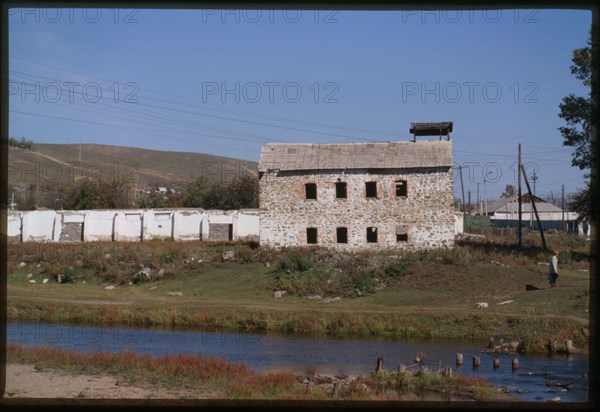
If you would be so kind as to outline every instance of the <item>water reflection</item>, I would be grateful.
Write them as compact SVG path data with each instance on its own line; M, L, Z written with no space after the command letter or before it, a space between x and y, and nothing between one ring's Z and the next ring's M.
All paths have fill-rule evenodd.
M519 356L519 368L514 371L511 367L513 356L481 353L486 343L462 340L367 339L335 338L319 334L304 336L281 335L273 333L262 334L234 333L219 331L181 331L148 329L116 328L36 323L38 324L9 324L7 329L8 341L30 345L51 345L84 352L97 351L119 352L128 349L142 354L165 355L171 353L197 354L222 357L232 362L243 363L257 371L279 370L283 369L303 374L363 374L373 371L378 357L383 357L385 370L396 371L400 363L409 366L415 364L415 357L420 351L426 355L424 362L430 370L452 366L455 373L484 379L507 390L510 395L526 401L547 400L559 395L563 402L585 402L588 398L588 379L583 379L566 388L557 387L555 383L566 383L588 372L588 356L584 354L563 354ZM464 365L456 368L456 353L463 353ZM480 367L472 367L472 356L480 357ZM493 358L500 360L500 367L494 369Z

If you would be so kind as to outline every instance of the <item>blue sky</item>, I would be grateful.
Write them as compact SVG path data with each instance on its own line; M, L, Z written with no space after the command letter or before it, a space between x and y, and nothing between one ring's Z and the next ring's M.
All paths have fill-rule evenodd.
M257 161L262 144L269 142L321 143L408 140L411 122L453 121L454 164L463 166L466 193L475 201L478 182L483 196L483 175L487 174L488 197L497 197L507 184L515 184L517 143L523 144L523 157L530 173L537 172L537 195L559 194L563 183L568 194L583 186L583 173L570 165L572 148L564 147L558 129L564 122L557 116L561 99L569 93L584 95L589 92L570 73L572 50L586 45L591 19L590 11L550 10L375 11L297 10L212 10L12 9L9 20L10 92L9 135L42 143L96 143L179 151L199 152ZM455 194L460 194L460 183L456 179Z

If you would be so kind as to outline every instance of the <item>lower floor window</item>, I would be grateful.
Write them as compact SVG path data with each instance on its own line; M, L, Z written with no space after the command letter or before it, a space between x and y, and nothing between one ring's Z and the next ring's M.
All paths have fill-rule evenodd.
M345 227L338 227L336 230L336 239L337 243L346 243L348 242L347 237L348 239L347 228Z
M306 230L306 234L307 244L317 244L317 228L307 228Z
M377 243L377 228L375 227L368 227L367 230L367 242L370 243Z
M397 226L396 227L396 241L399 242L408 242L408 227L404 225L399 225Z

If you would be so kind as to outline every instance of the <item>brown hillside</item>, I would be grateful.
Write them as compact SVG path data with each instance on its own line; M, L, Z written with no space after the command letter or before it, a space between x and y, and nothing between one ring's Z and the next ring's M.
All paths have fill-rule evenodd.
M15 148L9 149L9 187L21 186L36 182L45 185L56 185L73 183L86 176L93 178L110 178L114 176L122 176L128 178L141 189L149 189L156 186L182 187L201 175L213 180L227 181L236 175L250 174L257 175L257 163L231 158L199 153L161 151L129 147L93 144L81 144L81 161L79 161L80 144L34 144L34 151Z

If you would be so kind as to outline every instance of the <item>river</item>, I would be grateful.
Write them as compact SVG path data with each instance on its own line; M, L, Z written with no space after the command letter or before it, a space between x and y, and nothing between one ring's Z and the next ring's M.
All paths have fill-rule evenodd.
M417 354L421 352L425 354L425 365L434 370L452 365L455 373L486 379L490 383L508 389L510 395L521 401L543 402L559 396L562 402L587 402L589 394L588 378L583 379L571 385L567 389L545 384L554 382L566 383L579 377L584 373L589 374L589 358L587 354L549 354L518 355L520 368L513 371L511 365L512 355L497 355L501 366L494 369L491 355L483 352L486 343L463 340L431 340L334 338L322 335L314 336L294 336L275 334L259 334L193 330L189 331L156 329L115 328L56 324L28 323L12 323L7 325L7 343L22 343L28 346L46 345L84 352L102 351L115 352L130 350L137 353L159 355L183 353L222 357L232 362L244 364L257 371L288 370L301 374L364 374L373 371L378 357L384 357L384 369L396 371L399 364L412 365ZM464 365L456 370L456 353L463 353ZM472 368L472 356L480 356L481 367Z

